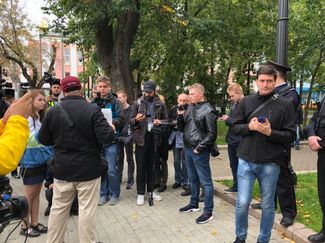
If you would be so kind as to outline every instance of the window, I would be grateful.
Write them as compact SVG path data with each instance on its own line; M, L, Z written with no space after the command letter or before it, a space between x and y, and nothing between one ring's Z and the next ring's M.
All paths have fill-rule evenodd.
M78 52L78 65L81 66L83 65L83 56L81 51L79 49Z
M70 49L64 49L64 61L65 65L70 65Z

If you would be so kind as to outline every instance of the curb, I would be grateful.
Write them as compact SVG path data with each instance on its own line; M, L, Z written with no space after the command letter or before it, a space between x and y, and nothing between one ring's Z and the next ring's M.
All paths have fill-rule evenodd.
M282 216L281 214L276 214L273 226L273 228L277 230L283 236L292 240L296 243L311 243L307 240L307 236L318 233L300 223L296 222L291 226L287 228L283 227L280 223ZM214 190L214 194L222 199L235 206L236 204L236 194L226 194L223 192L227 187L215 181L214 182L215 186ZM261 210L256 210L249 207L249 215L250 215L259 220L260 220L261 216ZM257 203L257 201L253 199L251 203Z

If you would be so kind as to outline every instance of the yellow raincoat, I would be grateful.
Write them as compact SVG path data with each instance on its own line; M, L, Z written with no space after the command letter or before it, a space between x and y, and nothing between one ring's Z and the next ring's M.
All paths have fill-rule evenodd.
M14 115L10 117L5 126L0 119L0 175L5 175L10 172L14 170L17 166L25 150L28 141L29 135L29 128L27 119L18 115Z

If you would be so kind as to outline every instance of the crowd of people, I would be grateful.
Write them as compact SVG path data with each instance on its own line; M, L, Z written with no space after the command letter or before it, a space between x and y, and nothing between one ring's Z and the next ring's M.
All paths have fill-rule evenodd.
M95 242L95 219L97 206L112 205L119 204L125 157L127 164L126 191L136 187L137 197L134 202L142 207L147 199L150 206L164 198L159 194L167 190L168 166L167 162L169 150L173 151L175 173L172 189L183 187L182 196L190 196L189 203L180 208L178 212L187 213L199 211L199 201L204 203L203 213L196 219L196 223L203 224L213 220L214 190L209 159L218 154L215 142L217 135L217 119L224 121L229 128L226 139L231 170L233 177L233 185L225 190L225 193L237 193L235 243L246 242L248 227L248 211L250 206L262 210L259 235L256 242L264 243L270 240L277 202L283 217L280 223L285 227L292 225L297 214L295 191L296 178L291 163L291 145L296 139L300 104L297 92L286 83L286 73L290 68L269 61L257 70L256 83L258 92L252 95L244 96L241 86L236 83L229 85L227 92L231 105L230 112L218 117L216 110L205 98L205 89L202 84L196 83L188 87L188 94L180 93L174 106L168 109L162 96L157 94L156 83L150 79L143 84L143 95L132 104L128 103L127 91L121 90L113 93L110 78L103 76L98 78L90 100L84 98L79 78L69 76L58 82L51 83L51 95L47 98L41 90L33 90L8 108L0 124L0 174L5 174L14 169L20 160L20 172L24 186L24 193L29 205L29 211L19 234L31 237L36 237L43 233L47 233L47 243L63 242L69 214L79 215L79 242ZM318 152L318 189L321 208L325 212L324 174L325 143L325 103L324 99L305 130L311 150ZM49 217L48 227L38 221L40 194L44 179L48 204L44 214ZM22 127L16 146L20 146L12 155L10 163L4 162L5 143L12 142L12 132ZM261 195L261 203L251 205L253 185L256 178L259 183ZM325 220L323 216L323 227L320 232L307 238L312 242L325 242Z

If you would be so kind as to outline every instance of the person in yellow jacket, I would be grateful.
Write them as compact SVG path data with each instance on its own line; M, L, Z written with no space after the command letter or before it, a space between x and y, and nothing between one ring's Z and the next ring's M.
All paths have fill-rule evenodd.
M25 150L28 141L29 135L29 129L28 122L26 118L32 113L32 100L29 92L16 102L12 104L6 112L4 116L0 121L0 175L5 175L10 172L14 170L17 166Z

